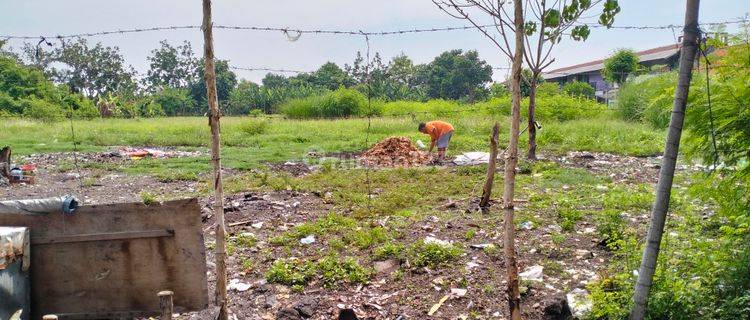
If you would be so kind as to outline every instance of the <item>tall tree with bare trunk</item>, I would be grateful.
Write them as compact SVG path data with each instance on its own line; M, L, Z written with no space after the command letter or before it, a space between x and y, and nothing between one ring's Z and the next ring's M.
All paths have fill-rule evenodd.
M699 44L699 33L698 18L700 0L687 0L682 45L680 56L679 76L674 98L674 102L664 154L662 160L659 179L656 189L656 195L651 214L651 221L633 296L634 304L630 314L630 320L640 320L645 317L648 297L652 283L667 215L669 208L671 191L680 143L693 67Z
M226 232L223 206L223 194L220 149L220 113L217 93L212 30L211 7L211 0L203 0L203 22L202 26L204 37L204 57L205 63L204 76L207 92L207 97L209 108L209 122L211 133L211 151L213 167L214 193L214 210L217 220L215 236L216 240L216 247L215 251L217 280L216 285L216 303L219 308L218 320L228 320L228 313L226 255Z
M617 0L528 0L526 4L526 12L524 29L525 33L524 43L526 48L524 59L532 75L527 79L529 87L528 132L529 133L527 159L536 160L536 133L537 125L535 112L536 108L536 90L544 69L551 65L555 60L551 53L556 44L560 43L564 36L569 34L574 41L585 41L590 33L589 25L579 23L583 14L601 5L601 11L598 22L602 26L611 27L615 16L620 10Z
M512 1L512 18L509 12L509 1L500 0L496 1L486 0L432 0L438 7L452 17L468 21L496 45L501 52L512 61L511 82L512 104L512 111L508 149L505 156L503 204L504 218L504 240L505 262L508 283L507 292L510 315L512 320L517 320L521 318L518 268L516 263L515 242L514 205L513 200L515 185L515 171L518 159L518 142L520 127L520 115L521 93L520 86L522 61L524 53L524 24L523 3L519 1ZM480 20L489 20L489 25L482 24Z

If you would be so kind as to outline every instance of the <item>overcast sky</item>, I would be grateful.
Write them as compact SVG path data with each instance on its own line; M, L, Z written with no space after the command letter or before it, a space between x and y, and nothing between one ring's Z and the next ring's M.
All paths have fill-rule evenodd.
M333 0L298 1L286 0L222 1L214 1L214 24L230 25L284 27L306 29L337 29L375 31L467 25L441 12L430 0L379 0L375 1ZM71 1L49 0L0 1L0 35L54 35L142 27L178 25L199 25L201 21L201 0L102 0ZM327 60L340 64L351 63L357 51L364 51L365 45L362 37L323 35L303 35L297 42L290 42L279 32L214 30L216 57L228 59L233 66L304 70L314 70ZM417 63L426 63L443 51L457 48L478 50L482 58L495 67L509 66L507 59L476 30L456 31L375 37L371 38L371 48L387 59L403 52ZM616 30L594 29L586 42L574 42L567 38L554 51L555 61L551 69L605 57L615 49L624 47L641 50L676 42L672 30ZM199 30L180 30L99 36L90 39L90 43L100 41L106 45L119 47L128 63L142 73L148 69L147 57L163 38L176 45L184 40L191 41L197 54L202 55L202 35ZM622 11L616 18L615 26L682 24L684 17L684 0L620 0ZM700 22L709 22L738 19L750 12L750 0L704 0L701 4ZM236 71L240 77L257 81L263 77L263 72ZM496 71L494 78L499 81L505 77L504 71ZM10 44L17 49L23 43L14 39Z

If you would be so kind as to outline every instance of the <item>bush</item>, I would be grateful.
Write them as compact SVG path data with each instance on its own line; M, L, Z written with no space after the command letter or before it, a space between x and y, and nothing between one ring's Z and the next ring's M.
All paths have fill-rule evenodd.
M241 131L249 135L257 135L261 134L265 132L269 124L269 122L265 120L257 119L252 119L242 123L239 127Z
M575 81L566 83L563 87L562 90L564 93L574 97L581 97L590 99L594 99L595 95L595 90L592 86L587 83L578 81Z
M22 99L20 103L22 107L24 116L27 117L48 122L59 121L65 119L65 111L59 106L55 105L43 100L32 98L30 99Z
M658 75L648 75L640 76L622 85L618 92L616 106L617 116L624 120L631 121L647 121L655 127L664 128L668 123L671 110L674 89L676 84L676 73L672 72Z
M551 82L542 82L537 85L536 91L537 93L537 98L544 96L545 97L557 95L560 93L560 87L557 83Z
M326 95L322 102L320 112L322 117L328 117L332 118L337 117L345 117L358 115L365 110L367 103L366 97L359 91L342 87L329 94Z
M319 117L321 113L320 110L325 96L309 96L311 97L300 98L288 100L277 107L279 112L290 118L297 119L306 119Z

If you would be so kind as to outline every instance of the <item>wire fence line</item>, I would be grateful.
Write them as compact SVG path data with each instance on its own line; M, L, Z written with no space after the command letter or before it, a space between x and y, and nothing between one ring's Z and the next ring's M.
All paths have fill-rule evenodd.
M470 30L478 27L471 26L435 27L377 31L350 30L340 29L307 29L280 27L253 26L214 25L213 29L226 30L241 30L275 32L281 32L290 36L294 34L300 35L305 34L360 36L382 36L438 32ZM67 34L50 34L30 35L0 34L0 38L7 40L17 39L24 40L57 39L83 38L110 35L164 31L187 30L201 30L201 25L185 25L181 26L165 26L134 28ZM600 28L630 30L669 30L677 28L683 28L683 25L676 24L662 25L647 25L613 26L608 27L593 23L579 23L578 25L594 28ZM747 18L740 19L705 22L699 25L706 26L728 25L748 23ZM479 28L493 28L495 24L478 25Z

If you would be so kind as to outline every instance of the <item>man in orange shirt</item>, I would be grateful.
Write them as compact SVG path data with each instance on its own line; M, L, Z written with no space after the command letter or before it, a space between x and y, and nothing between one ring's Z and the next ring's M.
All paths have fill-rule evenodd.
M431 138L431 142L429 151L430 155L437 144L438 152L438 160L442 161L445 160L445 154L449 144L454 128L451 124L441 121L431 121L429 122L419 124L419 131L430 136Z

